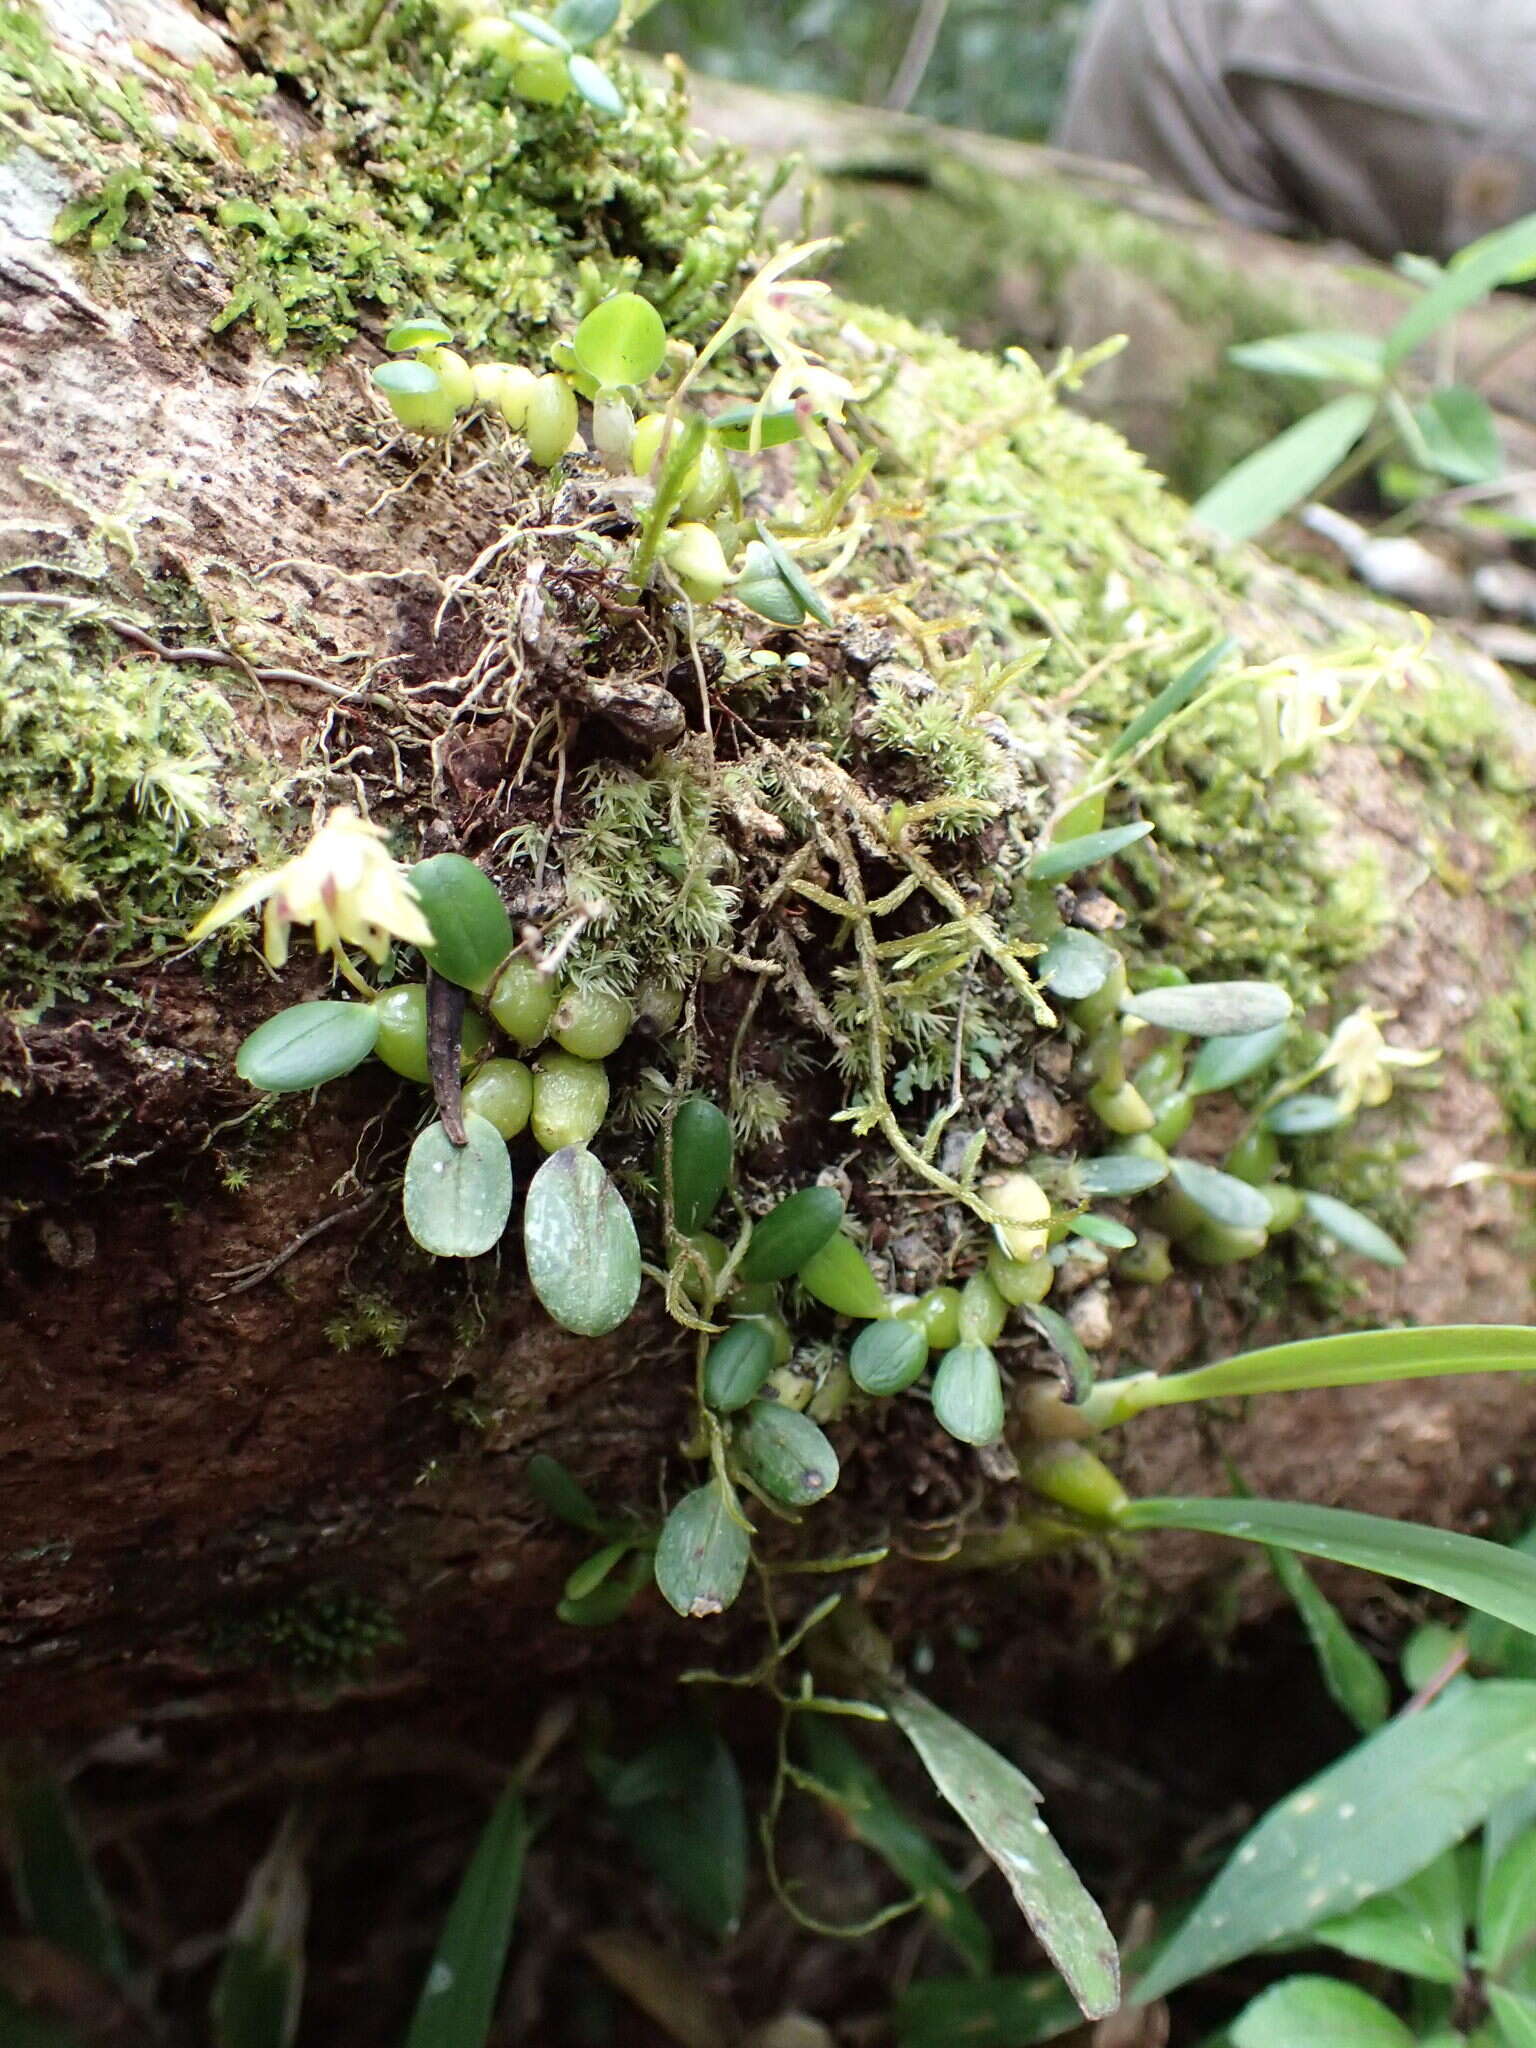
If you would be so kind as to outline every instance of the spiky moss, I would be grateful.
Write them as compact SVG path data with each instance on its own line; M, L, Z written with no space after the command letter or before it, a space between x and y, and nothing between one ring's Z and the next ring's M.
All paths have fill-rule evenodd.
M7 606L0 610L0 985L7 1003L21 1007L79 993L116 962L179 942L191 907L205 896L222 837L223 806L255 795L261 770L240 737L228 700L190 669L125 655L122 640L100 625L70 623L45 606Z
M602 121L575 95L556 109L509 98L493 65L466 63L436 0L405 0L356 48L358 18L306 0L232 10L227 26L240 45L309 99L316 130L300 146L277 120L274 78L224 79L208 68L167 67L166 85L184 118L165 134L135 80L112 81L57 51L29 5L0 10L0 108L12 133L87 176L56 232L100 251L141 249L159 218L194 216L229 285L215 330L248 318L276 350L292 340L323 356L348 343L366 314L429 303L473 343L514 350L536 329L575 318L604 293L638 282L679 336L698 335L757 239L758 198L731 151L699 147L687 128L684 100L615 65L632 107L622 120Z
M934 152L914 181L904 164L899 188L853 174L827 179L835 229L848 235L834 272L846 295L968 340L1017 341L1020 319L999 301L1000 282L1023 277L1032 323L1055 325L1075 274L1085 266L1120 274L1161 298L1189 334L1190 377L1174 422L1168 465L1173 484L1192 498L1315 403L1315 391L1297 381L1261 377L1227 362L1228 347L1304 324L1303 311L1282 292L1261 288L1149 220L1080 191L1060 179L1019 180Z
M1117 435L1060 407L1043 375L1027 363L997 363L888 315L858 313L863 328L906 360L870 411L891 444L923 522L914 550L933 612L979 616L1003 655L1045 629L1049 639L1038 666L997 705L1025 740L1038 737L1041 703L1068 689L1084 761L1098 753L1217 629L1231 594L1187 534L1185 512ZM1200 976L1259 974L1282 980L1304 1005L1325 999L1340 970L1374 950L1387 916L1371 861L1340 869L1325 850L1326 813L1299 779L1262 775L1248 699L1240 695L1180 731L1123 777L1129 808L1155 822L1155 838L1126 858L1129 944L1142 957Z

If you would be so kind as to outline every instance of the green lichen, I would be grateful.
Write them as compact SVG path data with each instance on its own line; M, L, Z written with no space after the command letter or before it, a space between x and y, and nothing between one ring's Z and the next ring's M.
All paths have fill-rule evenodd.
M210 324L216 331L249 320L275 350L292 341L321 356L347 344L367 316L430 302L470 341L514 349L534 330L573 318L609 290L638 283L663 312L674 335L697 334L758 238L758 197L730 151L699 146L688 132L682 97L614 65L633 106L625 120L603 123L575 96L558 108L507 99L492 70L466 62L437 0L403 0L373 36L348 48L350 17L304 0L232 10L227 26L241 48L307 101L315 132L297 145L278 115L274 75L227 80L207 67L165 67L165 85L182 117L167 134L136 80L113 81L56 50L29 6L0 11L0 112L10 136L82 172L86 186L58 222L58 237L121 253L142 249L171 216L194 220L226 279L227 299Z
M80 990L130 954L152 954L179 939L193 905L206 895L226 807L240 784L244 749L227 699L192 670L126 654L121 640L103 625L71 622L40 603L0 608L0 942L6 998L20 1007Z

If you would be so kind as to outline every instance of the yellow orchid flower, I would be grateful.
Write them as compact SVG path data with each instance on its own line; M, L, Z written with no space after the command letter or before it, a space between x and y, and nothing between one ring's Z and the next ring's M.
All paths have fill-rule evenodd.
M1332 1071L1335 1091L1343 1108L1351 1115L1361 1107L1380 1107L1390 1099L1393 1087L1392 1069L1423 1068L1441 1057L1439 1050L1417 1051L1388 1044L1379 1027L1394 1015L1362 1006L1343 1019L1334 1032L1318 1066L1318 1072Z
M188 936L193 944L263 903L263 951L270 965L279 969L288 959L290 929L295 925L312 925L317 953L329 952L351 979L343 948L355 945L377 964L384 962L391 937L419 947L431 944L433 935L405 869L388 851L384 830L348 807L339 807L325 820L301 852L274 870L257 872L242 879L199 920Z

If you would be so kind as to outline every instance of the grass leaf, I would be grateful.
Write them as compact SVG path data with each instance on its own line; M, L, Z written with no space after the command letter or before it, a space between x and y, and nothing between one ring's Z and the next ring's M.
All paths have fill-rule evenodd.
M977 1974L984 1974L991 1965L991 1939L986 1927L956 1877L922 1829L892 1800L877 1771L865 1762L848 1738L823 1715L802 1714L798 1725L806 1763L819 1791L841 1817L848 1831L880 1857L919 1899L939 1935ZM1075 2005L1068 2007L1073 2021L1077 2018Z
M1142 2005L1276 1941L1286 1940L1410 1879L1476 1827L1500 1799L1528 1780L1536 1741L1536 1685L1515 1681L1468 1682L1417 1714L1392 1721L1272 1809L1237 1847L1192 1914L1135 1988L1135 2001Z
M1151 1498L1132 1501L1119 1525L1131 1530L1182 1529L1278 1546L1415 1584L1530 1631L1536 1631L1536 1559L1508 1547L1454 1532L1330 1507L1252 1499Z
M129 1972L126 1951L61 1783L49 1773L21 1771L4 1786L6 1829L14 1888L24 1925L105 1979L121 1984Z
M1352 393L1325 403L1238 464L1198 499L1192 509L1195 520L1230 542L1251 539L1314 492L1321 485L1361 438L1375 416L1378 401L1373 393Z
M1021 1911L1089 2019L1116 2011L1119 2001L1118 1957L1114 1938L1092 1898L1038 1816L1039 1795L1024 1774L973 1733L910 1688L892 1686L881 1695L889 1713L916 1750L935 1785L1005 1877Z
M528 1831L522 1796L515 1786L504 1792L480 1837L447 1918L405 2042L405 2048L482 2048L489 2036L521 1882Z

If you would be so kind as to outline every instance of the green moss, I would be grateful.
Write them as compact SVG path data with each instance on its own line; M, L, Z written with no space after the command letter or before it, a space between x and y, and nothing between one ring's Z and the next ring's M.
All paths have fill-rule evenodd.
M218 1619L207 1632L207 1652L213 1658L241 1668L273 1670L301 1689L323 1692L365 1678L379 1654L404 1642L388 1608L379 1600L354 1588L320 1583L264 1608Z
M1085 762L1098 755L1219 626L1230 598L1185 532L1185 513L1116 435L1059 407L1044 376L1026 362L998 363L886 316L858 315L872 336L905 351L904 367L871 409L924 506L922 553L934 610L975 613L986 625L1001 657L1044 628L1049 637L1039 663L994 700L1025 750L1062 749L1064 734L1041 725L1054 695L1072 691L1071 724ZM1124 939L1135 960L1176 966L1196 977L1259 975L1281 979L1305 1005L1324 999L1341 968L1366 956L1378 942L1390 911L1369 860L1340 869L1325 848L1328 815L1300 778L1263 773L1250 697L1240 691L1176 732L1123 777L1115 809L1152 820L1156 835L1124 860L1121 899L1131 921Z
M1290 423L1316 398L1297 382L1261 377L1227 363L1228 347L1304 324L1302 312L1280 293L1252 285L1233 269L1152 221L1051 178L1021 180L935 153L918 166L899 165L900 183L879 182L880 172L843 174L828 180L835 228L849 237L837 265L838 282L848 295L947 331L977 346L997 346L1059 328L1070 279L1086 266L1120 274L1159 296L1189 332L1190 378L1173 426L1168 472L1178 488L1191 498ZM1028 311L1008 304L1010 290Z
M1536 1164L1536 946L1527 946L1517 960L1512 985L1489 1001L1474 1032L1469 1050L1473 1070L1494 1088L1506 1110L1512 1135L1526 1164Z
M357 1293L324 1324L324 1336L336 1351L346 1353L365 1346L376 1348L386 1357L396 1356L402 1348L410 1330L410 1320L384 1296L376 1293Z
M0 105L11 135L89 175L85 190L61 218L59 233L101 251L141 249L157 216L195 217L229 285L215 330L249 319L275 349L293 340L322 355L349 342L367 315L430 302L469 340L514 349L535 329L571 319L618 284L640 284L677 335L697 334L757 239L757 196L730 151L698 147L688 133L682 99L614 65L634 108L623 122L602 122L575 96L556 109L510 99L494 66L465 64L437 0L401 0L374 36L350 50L351 17L307 0L233 10L227 26L243 48L307 101L315 132L297 146L276 113L274 76L224 80L205 66L166 74L185 116L169 134L154 119L134 81L113 82L53 49L30 7L0 11Z
M6 999L20 1006L81 989L116 962L178 942L193 906L204 897L219 843L223 806L234 799L250 764L226 699L192 670L125 655L122 641L98 625L66 623L55 609L10 604L0 610L0 943Z

